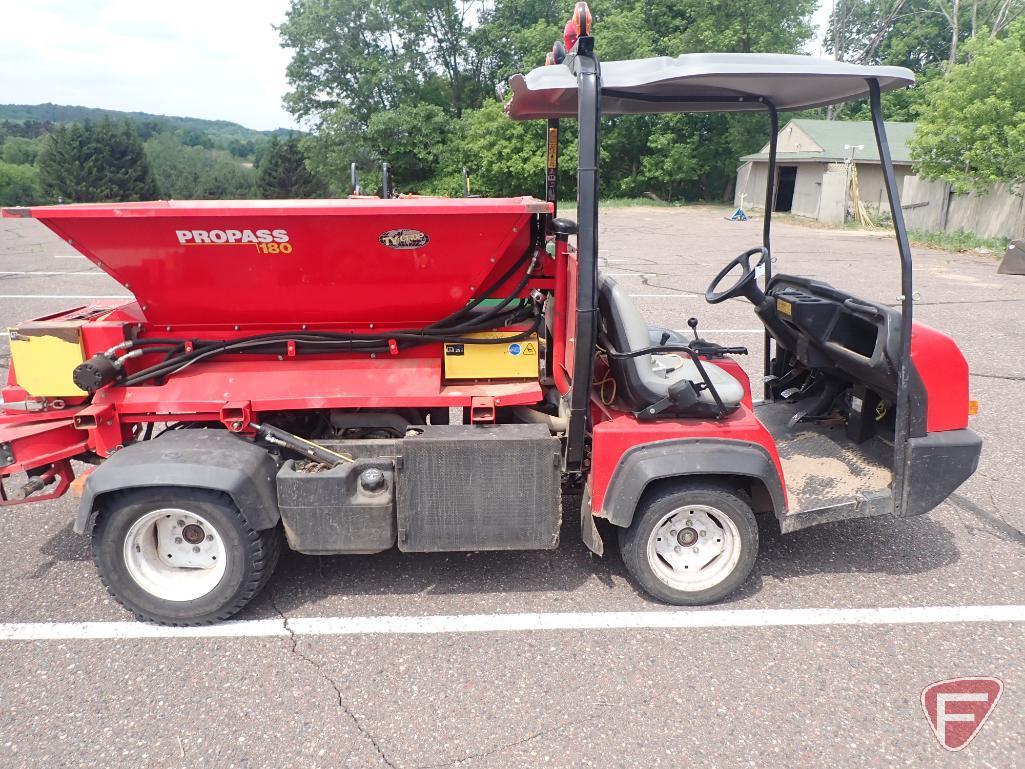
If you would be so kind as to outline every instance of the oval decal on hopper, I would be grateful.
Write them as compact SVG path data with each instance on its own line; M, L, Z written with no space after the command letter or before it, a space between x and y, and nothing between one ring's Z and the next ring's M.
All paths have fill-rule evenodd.
M423 247L429 243L429 238L424 232L413 229L399 229L387 231L381 234L379 238L380 243L389 248L400 250L408 250Z

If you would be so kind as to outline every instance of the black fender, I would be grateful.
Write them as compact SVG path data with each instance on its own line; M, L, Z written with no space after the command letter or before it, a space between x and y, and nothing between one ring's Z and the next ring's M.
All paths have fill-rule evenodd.
M761 482L767 491L775 514L779 516L785 513L786 507L782 483L770 454L764 447L750 441L723 439L673 439L635 446L624 453L614 472L606 493L601 510L592 512L596 516L608 519L611 523L624 528L630 526L643 493L650 483L663 479L715 475L747 477Z
M90 531L103 496L124 489L169 486L200 488L223 492L230 497L252 527L258 531L275 527L279 519L276 490L277 462L263 449L225 430L197 429L183 429L170 431L153 440L133 444L114 454L87 477L74 529L79 535Z

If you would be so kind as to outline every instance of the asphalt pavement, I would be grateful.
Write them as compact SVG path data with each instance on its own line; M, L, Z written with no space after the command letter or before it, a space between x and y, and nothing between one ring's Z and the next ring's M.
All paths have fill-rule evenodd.
M0 640L0 767L765 767L1013 767L1025 764L1025 621L961 621L953 608L1025 605L1025 409L1025 277L996 275L996 256L915 248L916 318L954 336L968 359L980 412L970 424L986 441L978 473L933 513L907 521L879 518L825 525L784 536L764 522L760 558L748 583L721 605L686 612L656 604L634 589L615 550L602 560L587 553L568 519L557 552L312 557L286 554L268 588L228 629L194 637L163 630L148 638L103 590L85 543L71 531L75 499L0 509L0 633L36 640ZM730 258L760 242L761 221L729 222L719 207L610 209L604 213L600 244L603 269L626 285L650 321L681 329L696 315L703 337L752 350L743 363L753 378L761 374L761 330L749 305L739 300L709 307L702 298L708 281ZM4 219L0 221L0 329L98 298L129 293L36 222ZM774 234L775 271L808 275L868 298L896 304L899 285L895 242L881 234L780 223ZM931 682L959 676L995 676L1004 682L1004 693L977 738L961 753L941 749L923 713L919 694ZM872 619L878 606L901 609L905 621ZM0 369L10 356L6 338L0 338ZM607 627L637 614L637 627Z

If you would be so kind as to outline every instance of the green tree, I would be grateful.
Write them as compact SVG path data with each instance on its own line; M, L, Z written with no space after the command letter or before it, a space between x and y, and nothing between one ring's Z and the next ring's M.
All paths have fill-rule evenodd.
M287 22L281 28L283 43L295 51L288 73L293 90L287 101L295 116L314 121L315 134L302 141L309 167L338 191L348 188L348 165L355 162L365 169L390 161L400 188L459 194L461 167L468 167L480 192L488 194L540 193L543 189L544 125L518 125L505 118L500 103L508 76L540 65L555 41L560 39L574 4L571 0L497 0L481 4L451 0L292 0ZM738 157L763 143L766 121L742 115L634 116L607 118L603 129L603 189L612 196L653 192L659 196L717 198L730 196ZM597 51L604 61L702 51L799 52L811 34L809 20L815 0L755 0L742 8L699 0L604 0L594 6ZM478 24L472 28L465 8L476 5ZM564 138L571 143L574 121L564 121Z
M41 201L42 192L36 169L32 166L0 162L0 205L7 206L26 205L33 205Z
M21 137L11 137L4 142L2 148L2 160L7 163L22 165L33 165L39 153L40 141Z
M964 45L968 60L951 67L945 78L937 79L928 86L911 148L912 156L920 173L925 177L946 180L956 191L983 190L995 182L1005 182L1013 186L1025 184L1025 88L1025 21L1019 21L1010 28L1005 39L979 37Z
M370 119L366 133L366 142L378 162L389 162L394 179L402 186L419 185L434 175L438 166L440 152L447 142L451 131L452 122L443 109L433 104L408 105L404 104L390 111L375 113Z
M419 46L421 31L410 30L398 0L292 0L285 21L278 29L284 46L295 51L287 69L287 76L292 89L286 98L290 111L299 118L317 117L344 104L364 124L375 111L392 108L400 99L413 97L422 83L423 73L428 71L426 56Z
M84 124L73 123L60 126L52 131L37 160L40 183L44 197L50 201L83 202L99 200L91 160L90 136Z
M362 169L376 167L378 160L366 141L365 128L348 108L342 106L323 114L316 134L306 137L300 141L301 149L311 170L333 195L342 196L350 194L350 166L354 161ZM260 166L272 145L268 143L260 151ZM365 189L374 189L369 179Z
M39 177L44 195L47 199L69 202L136 201L156 198L158 193L152 170L146 158L143 146L132 124L126 120L116 124L107 118L98 123L85 122L61 126L51 133L38 158Z
M490 99L481 109L466 113L456 126L452 139L441 154L438 173L433 181L425 186L425 191L437 194L462 195L462 169L466 167L471 177L473 193L487 196L531 195L542 196L544 192L545 124L541 121L516 122L505 115L503 102ZM571 161L563 165L560 186L563 195L572 195L575 188L575 166ZM567 130L561 144L563 153L570 156L576 154L574 134Z
M91 144L93 153L90 159L97 185L105 200L128 201L153 200L159 196L155 178L151 167L146 157L144 147L132 122L126 119L116 123L107 117L96 124L91 124L92 132Z
M153 168L161 196L178 199L244 199L254 196L256 173L253 168L230 158L228 153L208 150L201 147L189 147L182 144L170 133L161 133L145 143L145 151Z
M290 137L283 142L273 136L261 159L257 181L257 190L260 197L270 199L299 199L320 197L323 193L323 185L307 168L299 137Z

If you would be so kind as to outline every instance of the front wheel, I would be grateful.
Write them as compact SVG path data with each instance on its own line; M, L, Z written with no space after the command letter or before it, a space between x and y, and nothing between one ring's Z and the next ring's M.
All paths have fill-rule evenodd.
M276 528L261 532L254 531L237 508L225 496L203 489L159 487L120 492L105 502L92 532L93 557L102 580L112 596L142 620L171 625L201 625L223 620L237 613L263 588L274 570L280 550L280 534Z
M685 482L648 496L638 508L630 527L620 531L620 548L626 568L643 589L655 598L674 605L703 605L720 600L738 588L750 574L757 556L758 544L757 524L750 506L739 492L724 486Z

